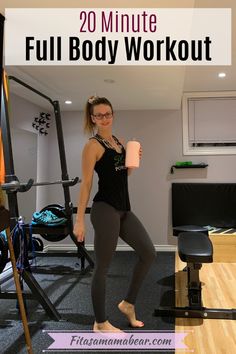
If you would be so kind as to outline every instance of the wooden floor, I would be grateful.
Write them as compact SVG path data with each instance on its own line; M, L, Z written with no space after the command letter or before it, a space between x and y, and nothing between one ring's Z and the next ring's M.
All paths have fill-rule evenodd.
M176 354L193 352L195 354L236 354L236 320L194 319L188 319L176 318L176 332L182 332L187 331L188 333L184 342L187 346L189 350L176 350ZM213 308L236 308L236 263L213 263L209 264L204 264L200 271L200 278L202 282L202 290L203 306ZM186 263L182 263L177 254L176 257L176 306L187 306L186 275L182 270L186 265Z

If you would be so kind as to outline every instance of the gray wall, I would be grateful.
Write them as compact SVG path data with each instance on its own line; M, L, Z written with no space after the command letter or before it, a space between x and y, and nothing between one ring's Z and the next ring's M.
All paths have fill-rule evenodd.
M143 149L143 157L140 168L133 172L129 179L130 197L133 210L145 225L154 243L164 249L169 245L175 245L176 241L171 232L171 209L170 196L171 182L175 181L198 182L235 182L236 170L236 156L182 156L182 128L181 111L167 110L165 111L119 111L115 113L114 134L126 140L135 137L141 142ZM62 115L65 145L67 157L68 172L70 177L81 176L81 153L87 137L83 135L83 123L82 112L64 112ZM49 137L38 137L38 173L42 179L57 180L61 178L58 148L55 129L55 125L51 125ZM63 195L61 186L50 186L47 190L43 189L37 195L38 205L43 206L49 203L56 203L63 204ZM170 174L170 166L180 160L191 160L195 162L205 162L209 164L208 169L194 170L175 170L174 175ZM93 232L88 216L86 216L87 231L86 242L88 248L93 242ZM71 197L74 204L76 204L79 191L79 184L71 188ZM25 107L33 105L28 102L16 97L14 104L17 112L19 101L23 102ZM67 238L60 243L52 246L62 246L66 247L72 244L70 238ZM97 179L95 174L89 206L97 188ZM23 129L33 121L28 122L24 119ZM124 243L120 242L121 248Z
M231 182L235 181L236 171L235 156L182 156L182 124L181 111L170 111L120 111L115 114L114 134L126 140L135 137L141 142L143 149L143 157L140 168L129 177L130 196L133 210L145 225L155 245L161 246L164 250L166 245L174 245L176 241L171 232L171 214L170 191L172 181L200 182L227 181ZM82 130L83 120L81 112L63 112L63 125L69 173L71 177L81 176L81 152L87 139ZM205 162L209 164L208 169L194 170L175 170L174 175L170 174L170 166L180 160L191 160L195 162ZM50 153L49 157L51 161L49 169L51 179L59 172L58 164L53 157L57 155L57 149L55 137L50 140ZM89 246L93 241L93 232L89 220L89 216L86 216L87 230L86 242ZM51 200L63 201L58 187L55 191L51 188L49 194ZM72 202L76 205L79 189L79 184L71 189ZM97 188L97 179L95 175L89 206ZM68 238L61 243L68 243Z
M35 117L38 116L42 108L11 93L9 113L12 145L15 174L21 182L27 182L30 177L37 181L38 167L37 169L39 151L38 146L41 139L32 127L32 123ZM20 215L24 216L27 222L31 220L32 214L37 208L37 188L33 188L26 193L17 193L19 212Z
M14 162L15 174L21 182L27 182L29 178L36 179L37 175L37 134L21 129L11 129L12 142L12 146ZM36 207L36 188L32 188L26 193L17 193L18 201L19 215L25 216L25 221L27 222L31 221L32 215L32 210L34 211Z

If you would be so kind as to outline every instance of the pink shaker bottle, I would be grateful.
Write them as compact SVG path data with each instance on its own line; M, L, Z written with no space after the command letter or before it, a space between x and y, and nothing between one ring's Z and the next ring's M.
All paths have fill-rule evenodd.
M138 168L139 166L140 159L139 156L140 144L138 141L132 140L133 141L128 141L126 147L126 153L125 166L129 168Z

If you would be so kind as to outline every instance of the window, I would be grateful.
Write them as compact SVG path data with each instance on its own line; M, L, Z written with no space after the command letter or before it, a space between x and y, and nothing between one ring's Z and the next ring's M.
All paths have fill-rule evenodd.
M223 92L200 92L184 93L182 103L183 127L183 151L184 155L206 155L229 154L236 154L236 91L227 91Z

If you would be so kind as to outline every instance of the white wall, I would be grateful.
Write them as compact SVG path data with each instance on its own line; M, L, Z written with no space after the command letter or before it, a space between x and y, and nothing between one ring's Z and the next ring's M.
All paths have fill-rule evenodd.
M40 112L46 110L16 95L11 94L10 100L9 113L10 125L15 173L21 182L27 182L29 178L33 178L35 182L48 180L48 141L50 140L50 136L39 136L36 130L32 126L35 117L38 117ZM31 220L32 214L35 210L39 210L47 204L48 193L47 188L49 187L32 187L31 190L25 193L18 193L17 195L19 210L19 214L24 216L27 222Z
M127 140L134 137L141 141L143 149L143 157L141 165L129 178L130 197L133 210L145 225L155 245L172 245L176 243L176 238L172 236L171 227L171 205L170 200L171 182L215 182L234 182L236 173L236 156L182 156L182 120L180 111L120 111L115 113L114 134ZM81 152L87 139L82 130L83 123L82 112L63 112L62 116L68 167L70 177L81 176ZM205 162L209 164L208 169L175 170L174 175L170 174L170 166L180 160L191 160L195 162ZM55 177L59 172L57 160L51 157L57 156L57 144L53 133L50 142L50 178ZM51 188L49 194L51 200L63 201L63 197L58 186L56 190ZM86 242L89 246L93 241L93 232L87 215L87 231ZM80 185L71 188L71 197L74 204L76 204ZM89 206L97 188L97 179L95 175ZM66 239L61 242L66 245L70 239Z
M12 146L14 163L15 174L21 183L26 182L31 178L36 179L37 175L37 134L21 129L11 129ZM30 221L32 217L32 210L35 211L36 205L36 192L35 188L31 188L27 193L18 193L17 196L18 203L19 215L24 216L26 222Z
M182 156L182 123L180 111L165 111L119 111L115 113L114 134L126 140L135 137L142 143L143 151L143 157L140 168L129 177L129 186L132 209L143 222L155 245L174 245L177 239L172 236L171 227L171 207L170 198L171 182L235 182L236 168L236 156ZM83 121L82 112L62 112L62 119L69 177L81 176L81 153L84 145L88 138L83 135ZM38 169L41 178L52 180L61 179L59 155L55 128L52 124L48 137L38 137ZM38 203L42 206L52 203L64 204L63 189L59 186L51 186L37 193ZM206 169L175 170L174 175L170 174L170 166L180 160L191 160L195 162L206 162L210 166ZM30 103L16 97L14 104L16 112L23 107L32 110L38 108ZM90 246L93 242L93 233L88 214L86 218L87 228L86 244ZM71 188L71 198L75 206L79 191L79 184ZM97 189L97 179L95 174L89 206ZM69 237L61 242L64 246L72 244ZM29 126L24 115L20 114L23 119L23 127ZM20 125L19 120L16 125Z

